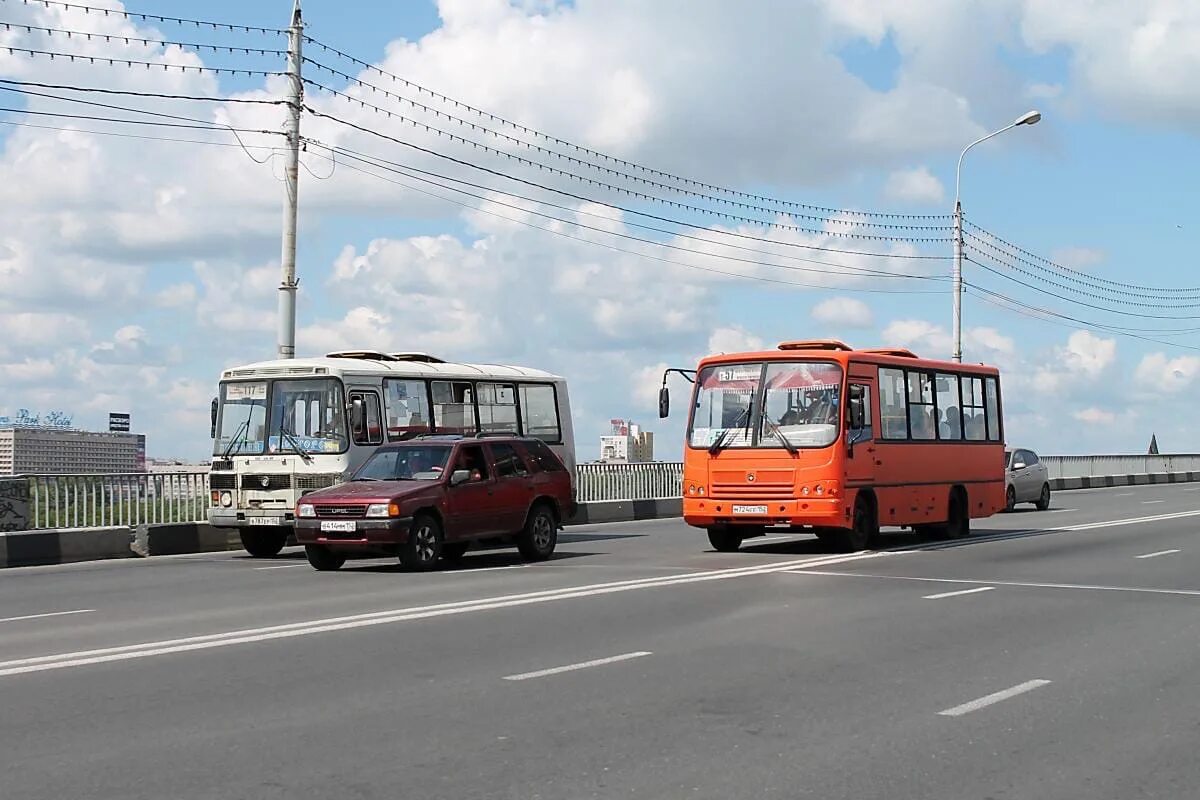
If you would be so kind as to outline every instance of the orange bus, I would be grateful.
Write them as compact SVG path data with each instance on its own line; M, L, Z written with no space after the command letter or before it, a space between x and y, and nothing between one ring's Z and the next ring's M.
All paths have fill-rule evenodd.
M688 419L683 478L683 513L687 524L707 529L712 547L721 552L737 551L744 539L764 535L768 527L810 532L844 550L861 550L875 543L881 526L899 526L952 539L969 535L971 519L991 516L1005 507L1004 445L999 374L995 367L923 359L904 349L855 350L836 340L783 342L775 351L713 355L702 360L695 372L674 369L695 383ZM660 417L670 413L666 373L660 396Z

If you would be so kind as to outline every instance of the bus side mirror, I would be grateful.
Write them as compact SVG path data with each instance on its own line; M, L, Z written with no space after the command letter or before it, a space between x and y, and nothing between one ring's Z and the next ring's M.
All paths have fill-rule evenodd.
M210 424L210 438L215 439L217 430L218 408L218 399L214 398L211 403Z
M865 426L865 414L864 391L862 386L856 385L850 386L849 401L849 421L851 430L862 430Z
M352 431L356 437L361 437L364 431L365 421L365 404L361 396L356 396L351 399L350 414L351 427Z
M670 404L669 391L668 387L664 385L660 390L659 395L659 417L665 419L669 416Z

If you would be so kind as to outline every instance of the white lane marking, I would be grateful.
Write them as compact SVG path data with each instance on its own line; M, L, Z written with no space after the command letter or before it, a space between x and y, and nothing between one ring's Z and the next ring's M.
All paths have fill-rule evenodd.
M536 604L660 587L729 579L775 573L790 569L825 566L898 554L867 552L836 557L810 558L750 567L724 569L671 577L666 576L588 585L418 607L397 609L256 628L235 630L221 633L12 660L0 662L0 677L244 644L423 619Z
M1142 504L1160 504L1166 501L1159 499L1157 500L1152 500L1142 501Z
M639 651L630 653L563 666L503 677L505 681L521 681L599 666L626 661L651 655L650 651Z
M515 565L508 565L476 568L466 567L455 568L441 571L442 574L470 574L484 572L504 570L523 569L529 566L526 564L517 564Z
M1112 496L1117 497L1125 497L1132 496L1136 493L1132 492L1124 492L1120 493L1116 493Z
M940 599L974 594L994 590L995 586L985 586L971 589L954 591L924 596L923 599Z
M1064 508L1060 509L1053 509L1048 513L1062 513L1076 511L1077 509Z
M1102 591L1190 597L1200 597L1200 590L1168 589L1161 589L1145 587L1128 587L1104 585L1061 583L1004 581L990 580L986 583L1002 586L1029 588L1041 588ZM848 577L953 584L978 584L984 582L978 579L956 579L846 572L798 569L790 569L783 572L795 575L807 575L831 577Z
M1136 559L1147 559L1182 552L1178 549L1167 549L1169 550L1158 551L1141 555L1135 556Z
M21 621L28 620L71 615L76 615L86 613L93 613L95 609L80 609L77 610L54 612L26 615L4 618L0 618L0 623Z
M1192 487L1190 488L1185 488L1181 491L1188 492L1196 492L1200 491L1200 487Z
M1192 517L1200 515L1200 510L1170 513L1151 516L1104 521L1047 529L1051 531L1083 531L1103 528L1163 521Z
M1041 687L1050 684L1050 680L1036 679L1019 684L1008 689L993 693L961 705L939 712L939 715L957 717L983 708Z
M261 571L285 569L292 568L309 567L310 565L306 563L302 564L293 564L258 567L253 568L254 571Z

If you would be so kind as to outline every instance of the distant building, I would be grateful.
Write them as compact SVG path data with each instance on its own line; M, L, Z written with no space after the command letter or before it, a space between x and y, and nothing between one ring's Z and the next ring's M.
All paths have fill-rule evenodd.
M624 463L647 462L654 460L653 433L641 430L639 425L622 420L612 420L612 434L601 437L600 461L610 463Z
M146 470L146 453L145 436L140 434L84 431L60 427L16 424L0 427L0 475L33 474L138 473Z

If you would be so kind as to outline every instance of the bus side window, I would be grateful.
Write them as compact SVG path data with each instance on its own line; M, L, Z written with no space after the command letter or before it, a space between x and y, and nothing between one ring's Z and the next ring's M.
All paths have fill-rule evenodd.
M383 443L383 430L379 397L375 392L350 392L352 405L356 400L361 402L363 410L362 427L353 431L354 444L365 445L377 445Z
M888 440L904 440L908 438L908 417L905 372L898 369L880 368L878 376L880 395L881 438Z

